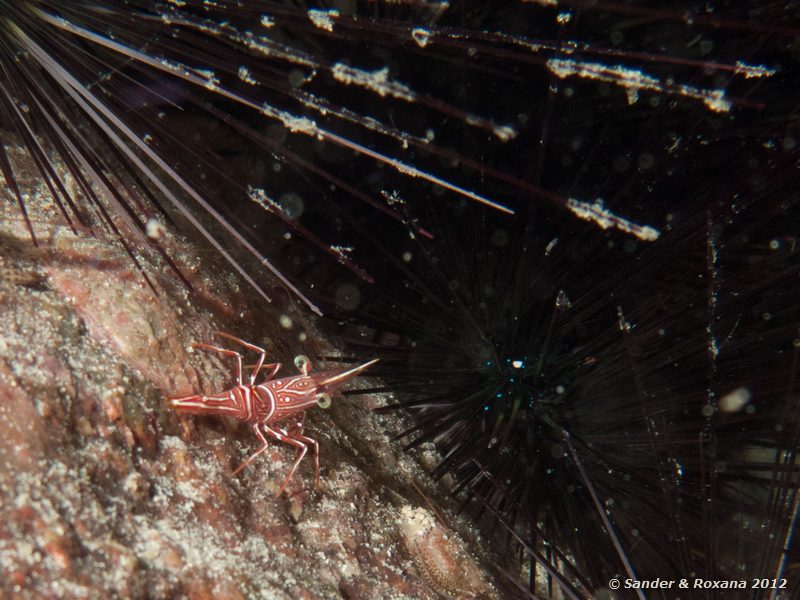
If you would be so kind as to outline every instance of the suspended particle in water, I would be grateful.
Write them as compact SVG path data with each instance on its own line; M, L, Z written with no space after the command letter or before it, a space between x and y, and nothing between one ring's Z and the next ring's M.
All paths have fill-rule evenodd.
M335 298L335 303L340 308L347 311L352 311L356 309L361 302L361 292L359 288L352 284L342 284L336 289Z

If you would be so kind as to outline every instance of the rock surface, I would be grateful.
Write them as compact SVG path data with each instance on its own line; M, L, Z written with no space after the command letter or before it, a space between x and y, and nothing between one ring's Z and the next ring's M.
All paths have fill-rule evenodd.
M113 236L68 228L41 189L26 199L39 245L33 244L11 194L4 188L0 212L0 381L2 387L0 453L0 596L20 598L368 599L498 597L479 547L479 536L463 521L421 468L422 455L406 455L390 438L404 426L395 416L384 417L370 411L387 399L356 395L335 399L331 410L314 409L308 414L306 432L321 442L322 484L314 490L312 461L302 464L283 497L274 496L291 463L293 452L277 443L236 478L230 471L259 444L248 425L216 418L179 417L166 407L165 396L194 390L219 391L230 385L231 364L190 348L193 341L212 341L215 328L225 330L261 345L284 363L282 374L293 373L292 356L336 353L304 315L292 306L250 306L247 290L236 280L198 258L194 247L168 233L161 238L197 291L191 295L157 257L139 255L157 292L150 288ZM28 187L38 186L32 172Z

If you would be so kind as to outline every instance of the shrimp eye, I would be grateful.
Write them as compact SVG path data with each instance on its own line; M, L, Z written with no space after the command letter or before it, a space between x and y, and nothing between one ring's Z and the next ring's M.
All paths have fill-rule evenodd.
M328 409L331 405L331 396L326 393L322 393L317 396L316 401L318 406L323 409Z
M294 363L296 368L305 375L311 370L311 361L307 356L303 355L299 355L294 358Z

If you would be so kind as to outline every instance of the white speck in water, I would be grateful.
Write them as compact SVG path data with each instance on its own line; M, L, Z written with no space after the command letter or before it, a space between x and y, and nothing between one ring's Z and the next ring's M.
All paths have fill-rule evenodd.
M240 80L246 83L254 85L258 82L252 77L250 70L245 66L243 65L238 68L238 76Z
M146 234L150 239L157 240L161 239L166 234L166 230L163 224L154 218L149 218L145 226Z
M744 76L746 79L753 78L768 77L773 75L776 73L776 69L769 68L764 65L750 65L741 61L737 61L735 65L736 69L735 72L740 75Z
M751 398L751 394L749 390L743 387L739 387L721 398L719 404L720 410L723 412L738 412L748 404Z
M308 10L308 17L315 26L321 29L333 32L334 24L333 18L337 17L340 15L339 11L332 9L328 11L314 9Z
M382 97L392 97L409 101L414 101L415 95L412 90L405 85L389 78L389 68L385 67L374 71L368 71L352 67L343 63L337 63L331 68L331 73L336 80L346 85L356 85L370 90Z
M412 37L417 44L423 49L428 44L430 37L430 32L423 28L414 28L411 33Z
M614 228L633 235L639 239L646 241L654 241L660 236L660 232L652 227L639 225L613 213L604 207L602 200L598 199L592 204L569 198L567 201L567 208L575 214L578 218L595 223L602 229Z

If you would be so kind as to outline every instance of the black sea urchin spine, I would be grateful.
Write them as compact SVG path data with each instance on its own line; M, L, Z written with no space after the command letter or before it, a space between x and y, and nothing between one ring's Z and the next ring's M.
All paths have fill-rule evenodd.
M312 310L319 312L304 292L265 255L296 234L366 281L372 279L349 258L342 244L324 240L320 235L343 236L339 226L325 227L333 217L340 222L355 198L357 211L375 210L421 236L426 232L410 223L385 198L360 186L358 165L346 178L336 175L333 165L351 155L368 169L372 165L509 213L505 207L401 156L403 147L420 146L442 153L422 132L408 131L385 117L397 105L410 114L441 115L503 140L515 135L513 129L417 91L391 76L363 46L384 44L386 30L417 46L425 32L411 23L376 22L326 7L300 9L291 2L203 3L27 1L2 3L4 124L13 129L36 162L67 223L86 221L86 211L101 212L101 221L125 244L132 259L137 260L130 242L147 250L158 247L145 237L147 223L158 210L186 222L266 299L265 288L253 279L247 263L256 260ZM56 151L86 199L85 207L65 185L48 152ZM33 240L36 234L19 192L16 196ZM13 191L14 169L6 157L1 164ZM376 117L363 96L381 101ZM113 219L121 219L130 233L120 233ZM244 266L238 251L228 249L231 241L245 252ZM383 140L385 151L370 139ZM120 192L130 180L136 186Z
M433 241L397 244L395 278L381 278L346 330L353 347L382 356L380 371L398 403L415 417L410 446L434 441L443 456L432 475L452 478L453 490L505 523L524 543L532 565L529 590L536 591L538 573L570 596L607 590L611 578L645 582L659 577L699 585L686 594L706 597L713 581L747 582L740 596L770 597L775 590L753 588L753 579L785 579L790 596L799 589L787 570L794 555L792 534L797 510L795 387L799 315L792 290L800 272L796 250L797 209L795 134L783 92L796 84L797 68L780 33L752 14L723 9L700 18L701 28L641 4L629 10L664 20L663 29L632 26L625 32L627 56L653 55L646 50L658 37L699 35L698 41L735 65L770 63L771 82L747 92L733 79L716 78L723 87L668 100L669 90L686 92L692 53L674 48L669 60L672 80L657 91L633 85L634 70L608 67L608 56L576 66L563 57L547 61L546 68L609 83L613 72L620 88L636 94L603 96L578 84L551 79L525 120L536 120L540 135L525 157L510 157L506 165L530 164L539 201L508 202L518 216L511 222L463 206L435 208L421 220L432 224ZM713 99L734 96L739 91L741 99L722 106ZM614 198L605 204L575 199ZM588 24L587 39L598 32ZM630 588L617 594L642 594Z
M646 580L661 577L678 580L687 573L706 579L786 578L797 502L795 387L800 316L791 298L800 267L788 225L800 219L795 202L771 189L747 207L721 207L683 219L657 243L625 249L625 239L615 236L593 243L591 232L572 232L573 239L549 239L550 227L537 238L513 232L504 248L491 247L499 232L490 225L465 236L437 229L437 241L470 251L447 255L446 245L430 256L440 257L423 267L424 253L416 254L417 269L406 290L399 287L381 304L374 295L359 314L359 337L350 336L354 346L382 356L382 375L400 403L415 416L411 447L432 440L444 457L432 475L452 477L453 488L528 536L524 542L540 562L549 551L548 570L565 563L562 586L601 590L612 576ZM617 248L599 249L612 240Z

